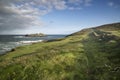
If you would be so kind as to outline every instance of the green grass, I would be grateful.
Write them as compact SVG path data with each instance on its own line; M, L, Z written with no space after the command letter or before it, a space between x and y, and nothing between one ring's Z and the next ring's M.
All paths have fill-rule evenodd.
M99 31L94 31L100 36L96 37L93 33L93 32L89 34L89 38L87 40L83 41L84 45L84 49L88 59L88 65L89 63L88 70L89 75L90 73L89 78L91 80L119 80L120 78L118 75L119 73L120 75L120 70L117 70L116 72L115 68L118 68L120 65L119 60L120 62L120 53L119 55L120 51L120 45L119 47L120 40L118 40L119 38L120 39L119 37L115 36L111 35L113 36L107 35L107 32ZM117 39L116 38L112 38L115 37L117 37ZM111 57L116 56L113 58ZM104 36L106 37L103 37Z
M99 29L86 29L81 31L66 37L66 38L55 40L48 41L20 47L16 48L14 52L10 52L5 55L0 56L0 80L120 80L119 73L120 75L120 53L120 40L119 29L116 33L115 31L117 30L109 30L103 29L105 30ZM96 34L100 36L98 36L94 35Z

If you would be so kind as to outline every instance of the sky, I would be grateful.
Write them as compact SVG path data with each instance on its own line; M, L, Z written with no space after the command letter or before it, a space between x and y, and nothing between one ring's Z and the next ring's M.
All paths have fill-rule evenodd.
M54 34L70 34L85 28L88 28L97 26L105 24L114 23L120 22L120 0L0 0L0 34L30 34L35 33Z

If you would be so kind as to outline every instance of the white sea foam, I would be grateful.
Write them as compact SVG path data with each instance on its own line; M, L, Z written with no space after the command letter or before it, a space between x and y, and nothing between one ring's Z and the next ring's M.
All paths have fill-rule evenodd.
M2 54L6 52L11 50L13 48L6 46L4 46L0 48L0 54Z
M20 41L20 43L25 44L33 43L42 42L44 40L37 40L35 41Z
M23 45L18 42L7 42L5 43L0 43L0 54L4 53L5 52L9 51L14 48L18 46Z
M14 38L24 38L26 36L14 36Z
M1 49L7 51L11 50L12 49L8 47L4 47L4 48Z

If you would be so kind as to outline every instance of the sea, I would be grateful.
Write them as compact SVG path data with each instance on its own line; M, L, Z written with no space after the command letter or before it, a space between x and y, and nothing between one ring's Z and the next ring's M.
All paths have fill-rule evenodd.
M19 46L26 45L28 45L32 43L41 42L43 41L56 39L61 38L63 38L67 35L49 35L42 37L27 37L23 35L0 35L0 54L4 54L9 51L11 51L11 49L13 49Z

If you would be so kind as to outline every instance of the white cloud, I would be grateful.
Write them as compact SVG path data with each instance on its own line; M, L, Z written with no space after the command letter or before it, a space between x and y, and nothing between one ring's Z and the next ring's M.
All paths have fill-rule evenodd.
M91 5L92 0L85 0L85 6L91 6L92 4Z
M108 5L110 6L114 6L114 3L113 2L109 2Z
M82 8L81 7L73 8L75 7L70 7L67 9L72 10L81 10Z
M120 8L120 0L111 0L108 2L108 6L115 8Z
M82 9L82 6L90 5L91 1L92 0L0 0L0 33L22 29L27 29L28 27L39 26L43 26L44 24L45 23L40 20L41 15L42 16L45 15L55 9L58 10L66 10L64 9L73 10L78 10Z

